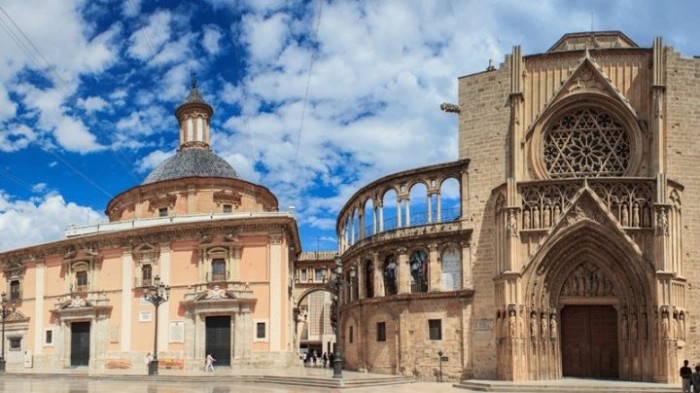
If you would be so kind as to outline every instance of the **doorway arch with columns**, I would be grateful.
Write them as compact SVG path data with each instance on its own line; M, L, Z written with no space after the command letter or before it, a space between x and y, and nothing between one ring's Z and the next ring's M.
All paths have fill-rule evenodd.
M524 301L528 319L527 349L522 355L528 357L528 379L558 378L565 376L651 381L655 379L654 370L662 356L659 350L659 317L654 294L654 269L652 263L644 258L641 250L604 211L600 210L592 194L584 192L568 215L550 235L523 272Z

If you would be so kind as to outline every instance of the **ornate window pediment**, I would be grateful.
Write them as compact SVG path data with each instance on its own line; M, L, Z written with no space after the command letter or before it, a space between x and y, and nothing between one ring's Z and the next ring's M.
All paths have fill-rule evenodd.
M136 264L136 268L135 286L140 287L152 285L152 278L158 275L157 270L159 254L159 249L150 244L142 244L134 249L134 260Z

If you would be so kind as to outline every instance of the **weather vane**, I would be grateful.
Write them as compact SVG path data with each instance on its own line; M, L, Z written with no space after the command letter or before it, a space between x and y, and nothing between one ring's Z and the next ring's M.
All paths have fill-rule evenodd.
M192 88L193 90L197 88L196 73L197 72L191 71L191 80Z

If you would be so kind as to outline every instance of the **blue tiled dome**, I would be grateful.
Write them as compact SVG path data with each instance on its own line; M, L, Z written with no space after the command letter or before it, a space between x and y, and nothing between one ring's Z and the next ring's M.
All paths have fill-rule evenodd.
M206 149L188 148L177 152L174 156L169 158L161 164L149 174L143 182L143 185L166 180L170 180L189 177L209 177L240 178L233 167L220 157Z

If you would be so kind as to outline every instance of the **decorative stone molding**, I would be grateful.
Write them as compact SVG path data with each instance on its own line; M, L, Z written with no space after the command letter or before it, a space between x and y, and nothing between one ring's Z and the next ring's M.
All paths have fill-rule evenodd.
M145 199L149 204L148 211L154 211L164 207L173 208L177 199L176 195L168 194L164 195L160 195L154 196Z
M222 191L218 191L213 194L213 199L217 206L219 206L222 204L230 204L237 208L241 206L242 202L242 196L239 192L230 190L226 190Z

